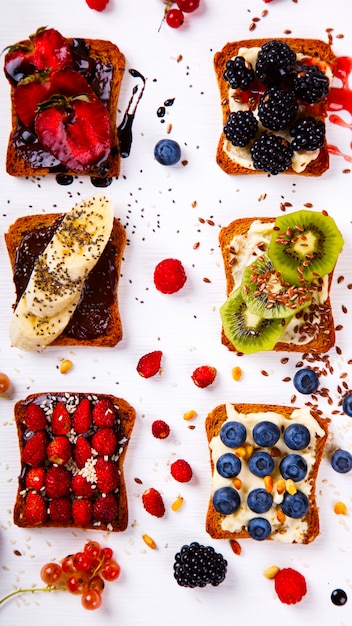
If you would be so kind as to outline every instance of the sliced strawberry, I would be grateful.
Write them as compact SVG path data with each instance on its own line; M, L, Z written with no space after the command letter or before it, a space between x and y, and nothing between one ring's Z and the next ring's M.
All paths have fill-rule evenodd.
M72 507L71 500L66 497L59 497L61 498L56 498L51 501L49 509L49 513L51 521L59 525L67 524L71 521L72 517Z
M92 451L89 443L86 438L82 434L77 438L74 450L74 458L77 465L79 469L82 469L87 461L92 455Z
M97 487L102 493L106 494L114 490L118 487L119 483L119 473L118 468L115 462L111 460L106 460L101 457L97 460L95 467L97 481Z
M31 42L19 42L19 43L9 47L4 60L4 71L7 78L11 85L16 86L18 82L25 77L34 73L35 69L33 62L33 56L32 58L33 48Z
M54 407L51 419L51 425L52 431L54 435L64 435L68 434L71 429L71 418L68 412L64 403L61 401Z
M35 526L39 525L44 524L47 518L47 508L44 500L42 496L35 492L30 492L27 496L25 504L25 510L24 515L26 523L30 526Z
M87 398L83 398L78 405L73 415L72 422L74 431L79 434L83 434L88 432L92 424L92 416L90 402Z
M45 480L45 469L42 467L36 467L30 469L27 473L25 479L26 488L29 489L38 491L44 486Z
M110 523L117 517L118 513L118 507L115 496L111 492L105 496L99 496L94 504L93 511L94 520L98 522Z
M109 427L113 427L115 423L116 419L116 414L115 409L111 401L107 398L103 398L98 401L93 410L93 419L95 424L100 428Z
M45 480L45 487L48 498L57 498L68 495L70 490L71 480L71 474L65 467L59 466L53 466L48 469Z
M116 449L117 441L115 433L112 428L102 428L96 432L93 436L92 441L92 447L98 454L102 456L106 455L110 456L114 453Z
M47 422L45 414L41 407L34 403L30 403L26 408L25 416L24 417L24 421L28 429L32 431L37 431L46 429Z
M70 459L72 455L72 448L71 444L69 440L66 436L60 435L54 438L49 444L47 448L47 454L48 460L52 463L60 465L65 465Z
M80 496L91 497L94 491L93 484L87 481L85 477L77 473L72 479L71 488L75 496Z
M82 499L74 500L72 507L72 514L75 525L84 528L88 526L90 522L92 515L92 504L88 499L80 498Z
M50 90L51 94L59 94L67 96L73 96L83 94L91 96L96 94L84 76L79 72L71 68L67 67L60 69L50 74L50 82L51 86Z
M54 96L47 102L41 104L41 109L35 119L35 130L39 140L62 164L75 171L83 171L96 166L106 161L110 153L111 141L110 123L107 109L97 97L84 95L74 97Z
M73 63L71 51L67 41L57 30L52 28L48 29L44 28L39 28L35 34L30 37L34 47L33 52L33 62L36 68L40 71L49 69L53 71L60 68L72 65Z
M22 462L29 465L33 467L37 467L44 464L46 457L47 442L47 438L44 431L38 431L28 440L24 447L22 455Z

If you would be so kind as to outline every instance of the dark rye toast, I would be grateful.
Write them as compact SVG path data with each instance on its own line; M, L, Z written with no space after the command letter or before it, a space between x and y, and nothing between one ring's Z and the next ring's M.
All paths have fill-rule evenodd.
M287 343L279 340L274 347L274 351L324 353L331 349L335 343L335 330L333 314L330 296L330 292L333 276L333 271L328 275L328 294L325 302L319 305L319 324L311 325L311 330L313 337L310 341L303 343ZM246 236L252 223L257 220L262 223L275 223L275 217L265 217L254 218L240 218L232 222L226 227L222 228L219 234L219 242L223 260L226 282L226 293L228 297L235 288L232 270L236 263L236 258L231 243L235 236ZM222 327L221 334L221 339L223 344L231 351L237 351L226 336Z
M76 527L88 529L108 530L118 532L126 529L128 522L128 502L124 471L124 463L129 441L131 437L136 415L135 410L127 401L109 394L50 392L32 394L15 404L14 415L17 428L21 468L14 510L14 522L19 527ZM44 427L32 433L32 437L41 433L45 441L44 447L55 438L55 430L52 426L52 416L59 402L70 414L71 428L68 433L59 435L70 440L72 456L66 463L60 464L54 463L44 454L39 458L37 451L41 444L35 447L35 458L24 451L30 440L26 434L31 430L26 416L29 405L35 405L44 411ZM94 412L99 403L103 403L103 410L108 417L110 426L116 439L115 451L101 457L95 450L83 465L77 452L76 440L83 437L92 451L95 440L94 436L105 426L97 426ZM116 480L113 488L106 493L102 491L94 469L99 458L105 459L115 469L110 473L108 466L103 477L105 484L109 483L111 473ZM88 403L91 422L86 432L77 426L76 432L75 412L82 402ZM31 468L43 470L46 478L39 489L34 489L28 475ZM75 485L75 475L88 478L88 482L94 486L90 493L85 491L83 496L81 489ZM85 511L83 516L78 500L84 501ZM104 509L104 501L108 495L110 506ZM60 473L51 470L56 466L64 471ZM29 503L33 495L39 502ZM55 474L62 479L56 485ZM47 481L51 473L50 486Z
M112 231L109 240L100 260L90 273L87 279L93 287L94 293L94 303L98 317L89 319L90 305L89 292L92 288L86 290L86 301L84 294L69 324L61 334L50 345L62 346L66 345L108 347L113 347L122 339L123 331L118 302L118 284L122 259L126 241L126 232L118 219L114 218ZM13 273L15 272L19 258L19 250L29 238L37 233L46 235L48 232L52 235L63 214L45 214L20 217L10 227L5 235L5 240ZM20 281L17 285L16 302L18 302L26 285ZM103 294L99 303L99 293ZM34 256L30 260L34 265ZM43 240L42 248L46 247ZM36 253L40 253L37 247ZM27 274L27 282L30 274Z
M261 39L252 39L226 43L222 50L216 53L214 57L214 65L220 96L223 126L225 124L230 112L229 84L223 76L227 61L237 56L240 48L259 47L275 38L265 38ZM288 44L296 54L300 54L313 58L314 62L321 61L329 67L333 74L336 58L329 44L317 39L293 38L276 38ZM216 160L219 166L228 174L238 175L249 174L259 174L264 172L253 168L247 168L231 158L224 147L227 140L222 131L217 147ZM324 145L320 150L318 157L308 163L304 170L298 173L290 167L282 173L310 176L321 176L329 167L329 156L326 139ZM318 108L307 105L307 115L312 115L318 119L324 120L327 114L327 104L325 100L320 103ZM241 99L240 92L237 98Z
M309 409L312 422L312 429L316 429L316 435L312 437L307 451L313 451L314 461L309 467L304 482L310 485L308 512L301 520L304 526L302 530L297 536L294 534L290 535L289 520L282 513L279 500L276 503L275 493L278 489L280 476L277 468L281 459L290 452L283 442L282 435L276 444L274 456L276 467L273 473L272 492L274 498L272 532L267 539L275 538L286 542L307 544L314 540L320 532L318 507L316 500L316 484L319 467L328 435L328 426L329 420L324 418L316 412ZM237 411L236 418L247 428L247 442L251 448L253 442L250 427L246 422L247 418L252 420L252 424L265 420L271 421L270 413L279 414L282 433L288 425L296 421L295 407L257 404L238 403L231 405ZM226 516L218 512L213 506L213 488L206 515L206 529L210 536L217 539L246 539L250 537L245 524L235 530L223 528L223 523ZM216 470L216 464L211 447L211 442L214 437L218 437L222 426L229 418L226 404L215 407L208 415L205 424L207 438L209 446L211 472L213 477ZM244 483L237 485L241 498L241 508L246 506L245 501L251 485ZM247 474L245 470L243 475L239 473L238 478L244 481ZM248 518L254 518L257 514L248 510ZM247 457L242 458L242 466L246 464ZM304 416L298 421L305 422ZM300 454L306 452L302 450L296 453ZM298 481L297 490L301 489ZM226 449L230 452L236 452L231 449ZM269 448L264 449L270 453ZM232 516L236 518L236 512Z
M43 148L31 131L31 138L29 142L23 139L23 133L26 129L23 124L19 121L14 100L14 87L11 85L11 114L12 126L8 143L6 161L6 170L9 175L21 177L55 175L62 173L68 175L87 175L98 178L107 178L118 177L120 169L120 156L118 134L116 121L118 100L125 67L125 57L118 47L109 41L94 39L76 40L72 38L66 38L70 48L77 43L88 55L88 59L95 64L96 74L86 79L107 109L110 123L111 139L110 153L107 160L95 168L91 167L85 171L78 171L72 170L61 164L56 158ZM20 43L29 44L28 39Z

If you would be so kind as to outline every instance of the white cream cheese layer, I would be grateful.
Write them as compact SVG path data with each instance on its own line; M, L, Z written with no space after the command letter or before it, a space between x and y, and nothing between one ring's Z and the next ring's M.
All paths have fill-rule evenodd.
M264 412L244 414L239 414L231 403L226 405L227 421L240 421L247 428L247 435L246 444L257 447L252 436L252 430L255 425L263 420L272 422L282 430L291 423L295 422L306 426L310 432L311 438L310 444L304 449L296 452L306 460L308 470L305 479L296 483L297 490L302 491L309 499L312 491L311 472L316 460L315 448L317 437L323 437L325 433L311 414L307 407L294 410L290 420L276 412ZM270 510L259 515L270 522L272 529L271 539L287 543L302 542L307 531L307 522L302 519L294 519L287 516L284 522L279 522L277 518L278 508L284 497L284 492L280 494L275 489L275 483L282 478L278 468L281 458L293 451L285 445L282 435L274 448L280 451L280 455L275 458L275 468L272 475L274 483L274 488L272 493L274 501ZM257 516L246 504L248 493L256 488L265 488L263 478L257 477L250 472L247 462L242 459L242 467L238 477L243 485L239 491L241 502L239 509L234 513L223 517L221 524L223 530L231 532L237 532L247 527L249 520ZM212 479L212 494L219 488L229 486L233 487L233 479L220 476L216 470L216 462L222 454L234 451L223 444L219 435L212 438L209 445L214 466L214 471Z

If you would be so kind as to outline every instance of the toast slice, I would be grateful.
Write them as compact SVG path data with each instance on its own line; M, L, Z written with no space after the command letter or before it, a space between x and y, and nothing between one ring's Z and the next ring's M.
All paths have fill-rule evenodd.
M108 242L98 262L87 277L80 301L69 323L61 334L49 345L62 346L83 346L112 347L122 340L123 331L118 302L118 284L122 259L126 241L126 232L118 219L114 218L112 231ZM16 290L16 306L24 292L36 258L42 252L64 214L45 214L19 217L10 227L5 236L5 240L13 273Z
M15 404L14 411L19 443L21 468L14 510L14 523L21 527L74 527L114 531L124 531L128 523L128 503L124 472L124 462L136 415L135 410L126 400L107 394L59 392L32 394ZM109 446L105 449L99 434L102 428L109 429ZM59 448L54 453L49 442L59 442L63 451L60 457ZM64 452L68 445L69 453ZM63 416L58 420L57 415Z
M65 174L69 176L84 175L100 179L118 177L120 169L120 157L117 125L116 121L118 100L125 67L125 57L118 47L109 41L93 39L80 39L66 38L73 53L73 58L75 62L73 69L79 70L80 59L84 58L84 66L95 67L94 72L85 73L88 82L98 97L107 109L110 123L111 141L110 153L107 159L102 163L85 171L78 171L69 168L64 165L41 145L32 128L28 130L20 121L17 115L14 97L14 85L11 86L11 112L12 126L8 143L6 161L6 170L9 175L23 177ZM29 44L29 40L24 40L21 44L25 46Z
M326 279L325 300L309 307L309 315L302 315L302 312L296 314L293 319L296 324L289 325L294 329L294 333L283 332L282 336L274 347L274 351L324 353L330 350L335 344L335 330L333 314L330 297L330 291L333 275L332 271ZM237 267L244 269L246 261L241 261L241 243L237 252L234 246L235 238L239 237L239 241L246 242L251 225L255 223L264 225L264 232L260 234L260 226L256 246L258 250L266 250L270 233L271 226L275 221L274 217L254 218L240 218L230 223L227 227L223 227L219 234L220 247L223 259L226 282L226 293L228 297L238 286L241 280L241 272L236 275ZM221 342L231 351L236 351L235 347L226 336L222 326L221 333ZM248 263L253 250L249 246L248 253Z
M316 497L316 484L319 466L324 450L328 434L328 420L307 407L303 409L283 406L255 404L229 404L218 405L206 418L205 426L209 447L212 478L212 488L206 516L206 529L210 536L217 539L242 539L251 537L248 531L248 522L257 516L263 517L269 521L271 528L270 534L264 538L289 543L309 543L315 539L319 533L319 518ZM280 461L291 453L298 454L307 464L307 473L303 480L296 482L284 480L280 472ZM225 486L234 489L239 493L240 505L236 512L226 515L219 512L215 507L213 501L214 492ZM253 475L247 465L254 447L255 453L263 449L274 459L274 469L270 476L264 478ZM272 422L278 426L281 434L274 446L262 448L253 440L253 427L267 421ZM290 449L284 441L285 429L291 424L301 424L309 429L310 441L307 447L298 451ZM240 448L234 449L224 444L220 437L223 424L234 421L238 422L246 428L245 441ZM287 494L295 491L304 493L309 503L308 509L302 518L293 518L283 512L282 507ZM248 493L255 488L261 488L272 495L272 504L269 510L259 514L249 508L247 502ZM241 458L241 470L235 478L224 478L217 472L217 461L226 452Z
M214 67L220 94L223 126L225 125L230 112L238 108L256 110L258 102L258 93L251 96L250 89L242 93L240 89L232 90L223 75L226 69L226 63L240 54L242 55L243 49L260 49L264 44L273 39L265 38L263 39L251 39L227 43L214 57ZM304 58L324 69L324 73L328 76L331 84L336 58L329 44L317 39L291 38L279 38L284 42L295 52L298 58ZM265 173L254 167L250 156L249 145L239 151L244 159L239 160L236 156L234 148L222 131L217 147L216 158L217 164L228 174L237 175ZM283 173L310 176L321 176L329 167L329 156L326 139L324 145L317 152L312 160L307 160L309 152L302 153L302 157L295 151L292 163L298 158L297 164L289 166ZM327 99L325 98L316 105L310 105L299 102L299 117L312 116L317 119L324 121L327 114ZM259 88L259 94L263 93L265 88L262 84ZM253 70L255 67L255 54L254 59Z

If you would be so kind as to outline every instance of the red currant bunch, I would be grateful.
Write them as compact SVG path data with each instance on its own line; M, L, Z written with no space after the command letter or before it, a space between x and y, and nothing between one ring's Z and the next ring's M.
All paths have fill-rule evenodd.
M102 594L106 582L116 581L120 574L120 566L113 556L113 551L108 547L103 547L96 541L90 541L85 544L83 550L66 556L61 562L49 562L43 565L40 572L40 577L47 587L41 588L19 589L0 600L0 604L14 595L26 592L65 590L75 595L80 595L82 606L88 610L98 609L102 603Z
M179 28L184 22L185 17L183 13L192 13L198 8L200 4L200 0L176 0L176 3L172 0L167 0L165 8L165 20L168 25L172 28Z

